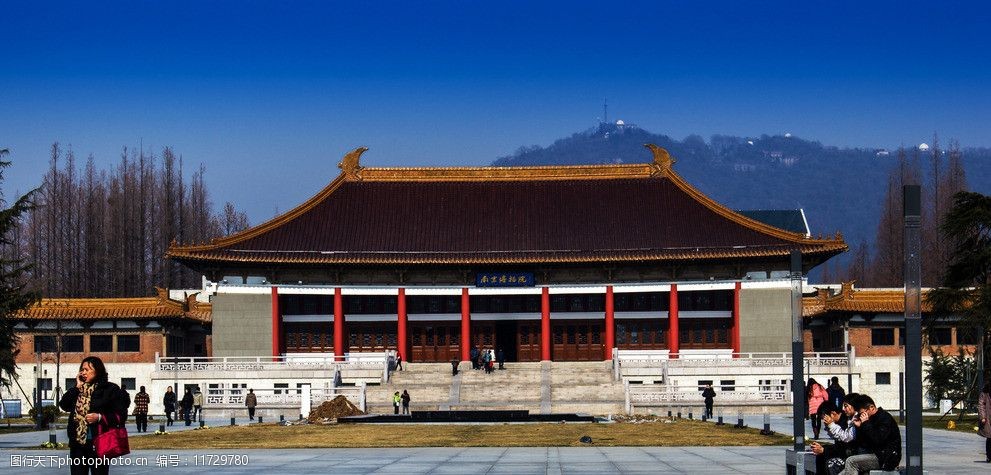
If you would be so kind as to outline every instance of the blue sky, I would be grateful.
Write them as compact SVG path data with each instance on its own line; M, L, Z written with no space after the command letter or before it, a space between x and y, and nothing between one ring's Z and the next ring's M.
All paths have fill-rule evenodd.
M233 201L257 223L304 200L337 175L336 164L344 153L360 144L371 148L362 161L369 166L483 165L524 145L542 145L597 124L607 97L610 115L680 139L691 133L749 135L790 133L832 145L893 147L927 141L934 131L966 146L991 146L990 6L980 2L526 2L388 2L133 1L127 2L8 2L0 7L4 25L0 37L0 147L10 148L14 167L6 173L5 190L25 190L41 181L52 141L71 148L81 160L92 154L104 168L117 161L121 147L141 145L155 153L170 144L191 167L203 162L214 201Z

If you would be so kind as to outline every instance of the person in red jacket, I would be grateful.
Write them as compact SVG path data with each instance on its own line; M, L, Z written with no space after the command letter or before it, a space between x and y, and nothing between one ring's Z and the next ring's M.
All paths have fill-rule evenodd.
M827 390L813 378L809 378L806 389L806 393L808 413L808 417L811 422L814 438L818 440L821 430L821 420L818 410L821 404L829 399Z

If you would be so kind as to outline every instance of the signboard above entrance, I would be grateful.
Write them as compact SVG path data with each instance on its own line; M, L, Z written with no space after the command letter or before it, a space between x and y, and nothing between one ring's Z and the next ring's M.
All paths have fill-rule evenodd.
M533 273L523 272L487 272L476 274L476 287L531 287L535 285L535 282Z

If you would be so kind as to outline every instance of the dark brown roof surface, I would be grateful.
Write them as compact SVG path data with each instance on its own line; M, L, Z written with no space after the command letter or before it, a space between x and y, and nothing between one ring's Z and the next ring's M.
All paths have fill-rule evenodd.
M464 168L436 169L362 169L354 156L350 169L342 162L343 174L310 201L272 221L207 246L171 247L169 255L184 261L205 261L384 264L395 263L472 263L577 262L616 260L670 260L785 255L796 246L808 254L833 255L847 249L841 238L818 240L772 227L730 211L690 187L670 169L671 161L662 149L654 149L660 156L652 165L610 165L598 167Z

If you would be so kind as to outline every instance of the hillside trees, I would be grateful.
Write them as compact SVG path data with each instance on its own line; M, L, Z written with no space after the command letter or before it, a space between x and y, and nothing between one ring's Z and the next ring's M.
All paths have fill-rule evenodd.
M184 180L182 159L168 146L159 155L124 147L114 170L97 170L94 158L89 156L80 172L73 150L63 150L57 142L51 147L49 168L44 178L36 209L27 216L22 235L18 237L21 254L34 265L30 273L31 285L48 297L117 297L151 295L155 286L176 288L200 286L199 276L163 256L171 242L197 243L246 228L248 224L243 212L232 210L227 212L244 219L230 220L215 212L205 182L205 169L202 165L192 174L188 186Z

